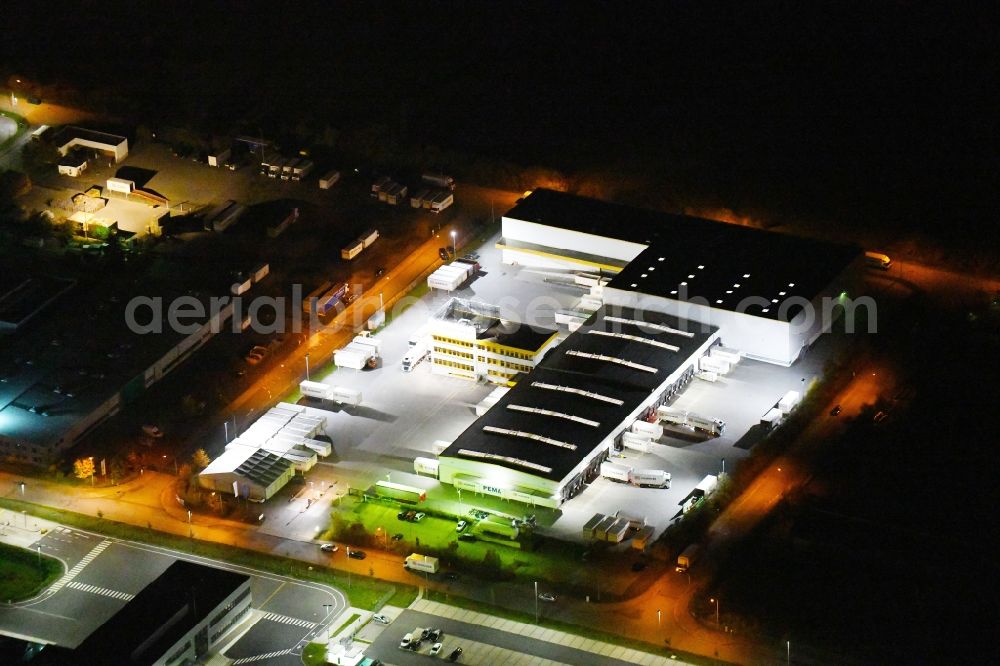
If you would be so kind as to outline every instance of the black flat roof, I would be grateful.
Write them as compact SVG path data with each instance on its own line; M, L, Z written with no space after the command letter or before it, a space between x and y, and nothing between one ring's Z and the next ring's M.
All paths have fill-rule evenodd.
M110 619L102 625L74 650L73 663L111 664L116 663L151 663L160 657L187 632L210 614L216 612L218 605L250 578L246 575L179 560L170 565L160 576L146 587ZM142 645L158 631L164 632L149 645Z
M461 434L441 455L495 464L559 482L601 443L632 412L697 350L718 329L664 314L606 305L595 313L585 324L549 353L534 370L525 376L492 408ZM483 453L527 462L544 469L493 458L486 459L474 453ZM496 429L531 434L551 441L500 432Z
M799 237L715 221L631 207L539 188L507 213L505 217L644 244L649 246L611 280L611 288L698 303L722 310L740 310L748 314L773 319L789 320L798 310L781 308L782 302L795 296L811 300L864 251L859 246ZM755 302L743 300L754 296Z
M518 323L507 326L500 324L490 328L477 338L481 341L490 341L511 348L532 352L537 352L557 331L550 329L538 327L533 327L526 324Z

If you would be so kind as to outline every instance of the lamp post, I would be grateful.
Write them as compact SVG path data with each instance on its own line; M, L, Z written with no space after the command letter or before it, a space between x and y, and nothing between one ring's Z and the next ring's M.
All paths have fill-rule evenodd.
M535 621L537 625L539 621L538 593L538 584L536 580L534 583L534 591L535 613Z
M310 354L307 352L305 355L305 365L307 380L310 380Z
M786 665L790 665L790 641L786 641Z
M225 423L224 421L225 442L227 443L229 442L228 427L228 419Z
M716 622L717 626L720 624L719 619L719 608L721 599L711 598L710 601L715 605L716 617Z
M657 612L657 619L658 629L660 628L661 624L661 617L662 613L660 609L657 609L656 614Z
M457 252L456 245L456 232L457 231L453 230L449 233L451 233L452 243L452 253L454 256Z

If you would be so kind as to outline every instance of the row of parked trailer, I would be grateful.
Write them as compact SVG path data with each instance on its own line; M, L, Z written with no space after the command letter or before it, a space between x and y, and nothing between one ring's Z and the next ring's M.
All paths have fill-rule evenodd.
M422 177L422 182L432 187L424 188L411 195L408 187L385 176L379 178L371 185L370 196L390 205L403 205L408 201L411 208L428 210L436 215L451 206L454 202L454 180L448 175L426 173Z
M326 315L334 309L338 303L346 304L350 286L346 283L334 283L327 281L322 284L311 292L303 299L302 308L304 313L310 314L314 311L319 315Z
M357 336L346 346L336 351L333 358L336 367L345 367L360 370L366 367L376 368L381 357L381 340L370 335L362 334Z
M232 200L227 200L212 209L203 219L203 226L206 231L222 232L235 223L243 215L246 210L246 206L239 204Z
M788 415L800 401L801 397L798 391L791 390L786 393L778 402L762 416L760 424L768 429L776 427L784 417Z
M436 269L427 279L428 288L449 292L457 289L479 271L480 265L475 259L462 257L449 264L443 265Z
M630 466L606 461L601 463L600 470L600 475L611 480L643 487L670 488L671 482L671 474L665 471L653 469L635 470Z
M343 260L351 260L358 256L363 251L372 245L379 237L379 233L377 229L369 229L360 236L346 246L341 251L341 256Z
M614 543L622 543L630 534L634 536L633 546L638 549L645 550L654 531L652 527L646 525L645 519L628 515L618 510L616 514L609 516L598 513L593 515L582 528L582 537L588 541L606 541Z
M719 377L728 374L734 366L738 364L742 358L742 353L738 350L716 345L712 347L707 354L701 357L698 362L699 371L696 376L701 379L712 382L717 381Z
M314 169L313 161L303 158L286 158L278 154L273 154L262 159L260 170L260 174L273 178L278 178L282 180L301 181Z

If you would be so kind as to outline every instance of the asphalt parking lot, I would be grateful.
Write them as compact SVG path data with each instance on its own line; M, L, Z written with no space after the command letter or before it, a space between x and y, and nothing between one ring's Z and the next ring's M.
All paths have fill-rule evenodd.
M59 580L37 599L24 603L0 607L0 628L16 635L27 635L36 640L71 647L77 646L91 633L127 604L131 599L178 558L246 573L252 576L251 590L257 623L228 650L239 658L285 650L292 651L300 650L303 644L323 630L326 622L346 608L346 600L340 592L328 587L249 570L132 542L108 539L95 534L59 527L42 536L31 547L32 551L40 545L42 553L60 559L69 573Z
M416 627L441 629L444 633L441 640L443 647L440 656L446 656L456 647L462 646L463 652L457 663L468 664L483 664L512 663L533 664L551 662L570 664L577 666L624 666L627 662L549 642L490 628L438 617L417 611L407 610L382 630L366 652L366 656L377 658L388 663L403 666L428 664L430 643L425 641L417 652L399 649L401 637Z

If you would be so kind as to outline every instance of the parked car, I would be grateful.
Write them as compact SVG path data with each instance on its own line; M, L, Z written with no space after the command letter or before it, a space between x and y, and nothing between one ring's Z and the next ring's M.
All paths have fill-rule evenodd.
M387 625L391 622L387 617L381 614L375 614L372 618L375 622L379 624Z
M385 274L386 270L384 267L380 267L376 269L375 273L375 277L376 279L381 277Z
M411 510L406 512L404 519L409 522L415 522L416 511Z
M838 416L841 412L842 410L840 405L839 404L832 408L833 409L829 412L831 416Z
M880 411L874 415L873 422L876 424L880 423L886 419L889 415L884 411Z
M397 513L397 520L404 521L406 520L406 511L401 511Z
M420 522L425 516L426 518L426 514L422 512L416 512L413 518L414 522Z
M435 656L439 654L443 646L441 642L436 642L438 643L434 643L430 650L429 654L432 656Z
M457 646L448 656L448 660L452 662L456 662L463 652L463 648Z
M395 542L400 541L405 537L402 533L395 533L391 538L391 540Z
M348 550L348 556L353 559L362 560L366 559L366 554L364 551L356 550Z
M435 628L429 631L428 635L428 639L436 642L440 641L442 634L443 636L443 630Z
M339 547L335 544L321 544L321 550L325 552L337 552Z
M148 436L154 438L161 438L164 436L164 432L156 425L143 425L142 428L143 433Z
M443 260L447 261L449 258L449 250L443 247L441 247L438 251L439 257Z
M556 602L556 597L549 593L542 593L537 596L540 600L548 602Z
M456 526L456 532L460 533L464 531L468 525L467 521L463 520L459 520Z

